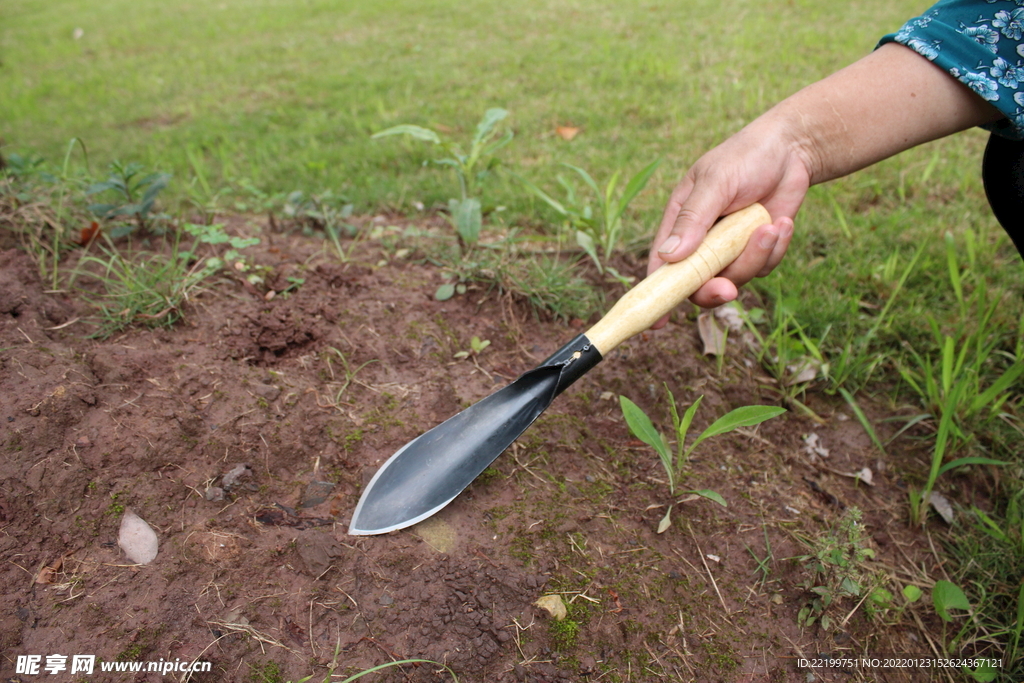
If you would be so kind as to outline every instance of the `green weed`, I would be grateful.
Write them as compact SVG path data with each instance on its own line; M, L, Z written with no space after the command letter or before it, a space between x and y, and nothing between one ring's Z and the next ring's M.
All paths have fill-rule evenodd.
M32 154L24 156L11 152L5 167L0 170L0 224L18 234L22 245L35 261L41 278L55 290L60 288L60 263L65 254L72 248L75 232L70 226L74 223L85 223L83 213L77 203L80 193L80 179L71 172L72 153L79 148L88 169L88 153L81 139L73 138L67 146L60 169L51 172L41 157Z
M196 239L196 244L191 251L182 255L190 257L196 254L198 244L219 245L225 245L229 248L219 256L208 257L205 268L214 271L223 268L230 262L238 260L241 256L239 250L260 244L260 238L245 238L228 235L224 230L224 224L220 223L210 224L195 224L185 222L181 228Z
M917 423L924 419L937 420L938 424L928 477L922 490L910 489L911 516L913 523L922 524L927 514L930 494L939 476L951 470L968 465L1007 465L1007 462L985 456L970 456L944 462L946 456L965 447L1004 415L1004 409L1011 400L1015 383L1024 372L1024 358L1016 358L998 349L999 337L991 332L988 324L1001 301L994 299L983 311L974 328L963 335L957 349L957 340L941 331L934 318L929 318L933 334L940 351L938 359L918 353L912 346L908 351L915 364L900 368L900 374L929 412L909 419L907 423ZM975 304L986 302L989 295L981 290L976 290Z
M470 340L470 349L456 352L453 357L461 360L477 356L487 347L491 344L490 340L482 340L477 336L473 336Z
M762 531L763 531L766 554L763 558L759 558L757 554L749 546L745 546L752 557L756 564L755 572L759 574L758 583L763 590L771 571L770 564L774 564L774 557L769 539L767 526L762 518Z
M551 620L549 626L549 632L551 636L553 646L556 651L563 652L573 649L576 645L580 634L580 624L575 620L568 617L562 620Z
M661 163L660 159L645 167L630 179L618 197L616 192L621 170L614 172L603 191L588 172L582 168L568 164L561 164L576 173L592 192L597 206L596 211L590 204L579 198L573 185L560 175L556 178L565 191L565 200L560 202L526 179L516 175L517 180L528 190L547 204L558 214L573 233L577 243L591 258L600 272L607 271L626 285L629 281L607 264L623 237L623 215L631 202L642 191Z
M85 190L86 196L103 195L113 197L112 201L90 205L89 210L102 220L113 220L121 217L134 219L135 226L122 225L110 231L112 237L116 238L128 234L137 228L141 231L147 231L154 217L153 212L157 196L167 187L171 179L171 174L158 172L142 175L143 165L136 162L125 164L119 161L113 161L110 166L110 174L107 180L95 183Z
M330 378L329 385L332 389L332 405L340 410L339 406L344 403L343 397L355 379L358 373L371 363L380 362L376 359L371 359L353 368L345 354L335 347L328 347L329 353L325 354L324 358ZM342 377L336 376L332 358L340 362L342 371Z
M354 238L359 232L358 228L347 220L353 215L354 205L343 196L339 196L329 190L324 192L307 195L301 191L294 191L288 194L280 209L284 217L298 221L303 227L303 233L310 236L321 230L329 241L340 261L344 263L348 261L352 247L346 252L341 242L342 237Z
M450 282L440 285L434 296L439 300L446 300L458 294L463 294L472 286L496 290L513 298L527 301L536 313L546 312L561 320L586 319L603 308L603 293L580 275L577 263L562 259L559 255L544 254L524 259L515 252L516 242L514 237L487 248L476 249L469 257L445 257L437 261L448 275Z
M839 627L845 626L846 622L866 600L874 597L876 603L884 603L887 592L881 585L881 581L865 564L866 560L874 557L874 551L868 547L862 521L862 513L858 508L852 507L845 511L833 528L827 533L808 541L812 553L797 558L811 574L801 586L815 596L798 611L798 624L807 629L817 622L826 630L830 630L836 622L835 610L839 608L844 598L857 600L856 606L841 620Z
M1024 574L1024 487L1019 480L1008 481L1009 494L998 508L987 512L974 507L965 514L965 524L947 540L946 547L958 569L951 577L962 590L963 600L954 594L952 601L940 594L940 602L946 605L945 613L950 616L948 609L959 603L961 609L970 609L971 618L954 621L944 618L944 628L956 627L945 639L946 651L1002 660L1002 666L992 671L976 671L972 674L977 681L1017 681L1024 675L1024 589L1020 579Z
M284 683L284 679L279 666L275 661L268 661L261 664L250 663L247 679L247 683Z
M396 135L404 135L439 146L449 156L432 160L435 164L452 168L458 180L461 198L448 201L449 219L455 229L461 246L465 249L473 246L477 243L482 225L482 204L478 195L480 184L499 163L495 153L512 141L514 134L509 128L503 135L497 125L509 115L505 109L493 108L487 110L478 125L467 152L457 143L443 140L435 131L415 125L405 124L389 128L372 135L374 139Z
M677 484L680 480L693 450L706 439L733 431L740 428L753 426L786 412L784 408L769 406L747 406L735 409L715 421L700 434L690 445L686 446L686 437L703 396L694 401L680 418L674 396L666 386L673 423L673 430L676 442L676 452L674 458L664 437L654 426L649 417L638 406L625 396L620 396L620 406L630 431L640 440L654 448L667 475L670 496L675 496ZM709 490L692 490L684 492L713 500L725 507L726 503L720 494ZM666 513L658 527L658 533L663 533L671 524L671 513L674 505L670 503Z
M827 327L819 338L814 339L797 319L787 304L776 284L776 302L769 319L762 309L753 309L747 313L738 302L734 304L747 328L755 338L757 362L775 379L775 387L784 403L794 406L813 419L820 422L820 418L797 397L803 394L808 384L823 375L828 375L830 366L822 350L822 345L829 332ZM760 329L761 322L769 328L763 335Z
M182 317L184 305L202 282L215 271L198 263L190 265L191 253L179 249L177 239L170 244L168 254L143 252L127 255L106 238L106 243L99 246L100 255L87 254L80 258L74 274L83 279L97 281L102 291L98 294L83 289L82 296L97 309L98 327L95 336L105 338L130 325L139 324L150 327L170 327Z
M124 504L121 500L124 492L120 492L111 494L111 501L105 513L112 516L118 516L124 513L125 509L126 509Z

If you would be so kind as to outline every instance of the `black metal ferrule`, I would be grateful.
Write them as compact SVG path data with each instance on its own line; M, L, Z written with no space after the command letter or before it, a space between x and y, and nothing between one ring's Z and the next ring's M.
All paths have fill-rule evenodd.
M602 360L602 356L598 350L584 334L580 334L555 352L542 363L540 367L553 366L562 366L555 394L557 396Z

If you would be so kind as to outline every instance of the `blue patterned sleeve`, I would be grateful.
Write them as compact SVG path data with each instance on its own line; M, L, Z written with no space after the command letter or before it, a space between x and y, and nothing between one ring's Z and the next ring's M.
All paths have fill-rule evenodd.
M1018 140L1024 139L1024 0L941 0L924 14L909 21L896 33L884 36L878 45L895 42L912 49L952 75L998 109L1006 118L985 128L1005 137Z

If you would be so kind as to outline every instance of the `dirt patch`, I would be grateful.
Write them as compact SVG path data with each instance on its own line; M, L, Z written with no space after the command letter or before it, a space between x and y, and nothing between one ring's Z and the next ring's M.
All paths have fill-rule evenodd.
M859 609L841 627L800 629L796 617L811 597L801 536L817 538L851 505L865 511L866 540L879 568L936 562L924 539L907 534L899 450L888 460L875 451L845 405L810 396L824 425L793 412L750 431L707 442L694 457L685 488L717 490L730 503L726 509L700 498L677 506L673 529L654 533L669 498L657 458L627 431L616 398L625 393L663 424L668 420L663 382L686 404L704 394L698 428L735 406L776 401L756 369L733 357L722 369L699 355L695 332L687 321L627 343L566 392L511 449L444 511L418 527L380 537L350 538L345 532L359 493L379 465L405 442L534 366L579 331L477 288L443 303L432 297L443 276L436 268L364 243L346 265L329 259L317 241L289 236L255 254L282 289L301 278L299 288L271 300L231 279L196 297L184 323L170 330L133 330L104 341L90 340L74 301L48 292L24 253L0 252L0 554L0 580L8 587L0 599L0 676L14 681L17 655L93 654L107 661L211 661L210 673L95 674L82 680L279 682L321 674L334 657L348 674L395 659L420 658L447 664L465 681L810 681L797 658L875 653L930 654L926 629L888 628ZM121 515L129 506L158 532L161 552L150 566L130 566L115 542ZM833 670L814 680L926 680L923 671ZM377 680L442 680L439 666L420 664L382 671ZM531 603L549 592L562 595L570 617L557 623ZM810 458L804 437L813 431L831 451L827 464ZM492 342L478 357L458 360L473 336ZM840 475L865 467L875 471L874 488ZM60 566L36 583L40 568Z

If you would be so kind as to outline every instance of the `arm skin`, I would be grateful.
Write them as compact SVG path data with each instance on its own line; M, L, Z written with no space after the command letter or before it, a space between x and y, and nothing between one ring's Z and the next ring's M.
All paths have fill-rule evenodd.
M713 223L721 216L761 201L772 217L772 223L757 228L740 258L693 295L692 302L710 308L737 298L737 286L770 273L781 260L793 235L793 221L810 185L841 177L915 146L972 127L999 120L1003 115L950 75L910 49L897 44L886 44L853 64L787 98L700 158L672 193L651 249L648 274L666 262L680 261L695 250ZM664 319L653 327L663 327Z

